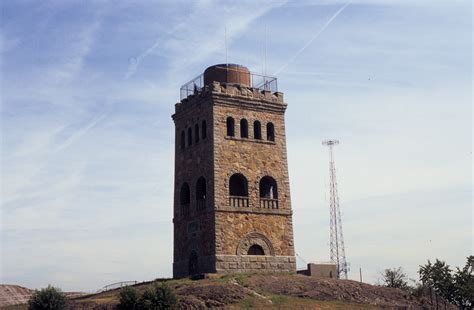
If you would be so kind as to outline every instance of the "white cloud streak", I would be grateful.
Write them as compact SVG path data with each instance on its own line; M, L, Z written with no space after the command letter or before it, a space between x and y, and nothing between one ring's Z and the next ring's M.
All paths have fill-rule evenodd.
M135 74L144 58L151 54L154 50L160 46L160 44L161 40L158 38L155 43L140 54L136 57L132 57L129 61L129 66L124 78L128 79Z
M282 72L284 70L299 56L322 34L325 30L337 17L346 7L350 5L351 2L348 2L345 4L332 15L329 19L317 33L299 50L284 64L277 70L275 72L273 75L275 76Z

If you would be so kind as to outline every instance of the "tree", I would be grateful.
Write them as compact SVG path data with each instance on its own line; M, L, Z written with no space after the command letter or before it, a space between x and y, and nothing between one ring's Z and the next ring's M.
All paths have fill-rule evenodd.
M445 299L450 302L454 301L455 292L452 271L449 266L443 261L437 259L433 265L429 260L427 264L423 266L420 266L419 272L421 281L424 285L432 288L437 294Z
M176 297L172 289L164 283L162 284L155 284L147 289L143 294L140 300L140 305L141 309L149 310L153 309L174 309L176 305L177 301Z
M474 297L474 277L473 273L474 265L474 256L470 255L472 256L467 257L467 262L463 269L457 267L457 271L454 275L454 302L458 305L463 309L472 309Z
M394 288L404 289L404 290L408 288L407 277L402 268L398 266L398 268L389 269L385 269L381 274L383 283L384 286Z
M117 305L117 309L120 310L130 310L139 309L139 295L136 289L131 287L125 287L120 291L119 296L119 304Z
M48 285L48 287L35 292L31 297L28 303L28 309L33 310L61 310L66 308L67 298L63 292L58 288Z

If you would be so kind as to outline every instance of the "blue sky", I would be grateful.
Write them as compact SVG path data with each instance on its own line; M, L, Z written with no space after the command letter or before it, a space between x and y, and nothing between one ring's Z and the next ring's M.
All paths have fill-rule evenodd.
M437 257L454 266L462 265L473 249L472 180L472 1L377 1L373 0L335 1L206 1L2 1L0 38L1 66L1 186L1 282L36 288L52 284L67 290L92 290L117 281L171 277L174 126L170 117L179 98L179 87L212 64L225 62L225 33L227 28L228 61L248 66L252 71L277 75L279 88L288 104L286 123L296 251L306 261L329 261L328 153L321 140L337 137L342 143L335 149L347 258L351 265L350 278L357 279L361 267L365 281L375 283L384 268L401 266L415 279L418 265ZM266 69L264 58L265 41L267 46Z

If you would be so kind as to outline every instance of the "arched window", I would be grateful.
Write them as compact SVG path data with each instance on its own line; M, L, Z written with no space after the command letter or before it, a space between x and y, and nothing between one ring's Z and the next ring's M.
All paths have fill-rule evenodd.
M195 134L195 143L199 142L199 125L197 124L195 124L195 130L194 128Z
M189 127L187 132L188 136L188 146L191 146L192 144L192 129L190 128Z
M184 129L181 133L180 140L180 148L183 149L185 148L185 132Z
M188 184L187 183L183 183L180 190L180 202L181 216L188 216L189 214L190 194L190 189Z
M206 181L204 177L200 177L197 182L196 185L196 207L198 211L201 211L206 209L206 200L207 194L206 185Z
M261 123L259 121L255 121L254 124L254 139L260 139L258 140L262 139L261 134Z
M248 251L248 255L265 255L263 248L259 245L255 244L251 246Z
M234 123L234 119L232 117L228 117L226 121L227 131L227 136L229 136L233 137L235 134L234 128L235 124Z
M194 251L192 251L189 258L189 262L188 271L189 275L193 275L198 273L198 256L196 252Z
M207 125L205 120L202 121L201 129L202 133L201 134L202 139L206 139L207 135Z
M229 195L231 196L235 196L248 197L248 183L246 177L241 174L235 174L230 177L229 184Z
M248 138L248 121L245 119L241 119L240 124L240 132L241 138Z
M274 127L273 123L269 122L268 124L267 122L267 140L271 141L275 141L275 136Z
M278 199L278 195L277 184L275 180L272 177L268 176L264 176L260 181L259 185L260 197L261 198L274 199Z
M189 204L190 202L190 191L189 186L187 183L183 183L182 187L181 185L180 196L180 204Z

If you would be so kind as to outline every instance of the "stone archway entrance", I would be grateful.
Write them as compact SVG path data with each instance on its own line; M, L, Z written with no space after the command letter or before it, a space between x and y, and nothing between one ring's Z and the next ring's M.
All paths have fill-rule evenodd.
M236 252L237 255L262 255L271 256L275 255L273 247L269 239L261 233L254 232L249 234L242 238L237 247Z
M247 254L250 255L265 255L263 248L260 245L254 244L249 249Z

